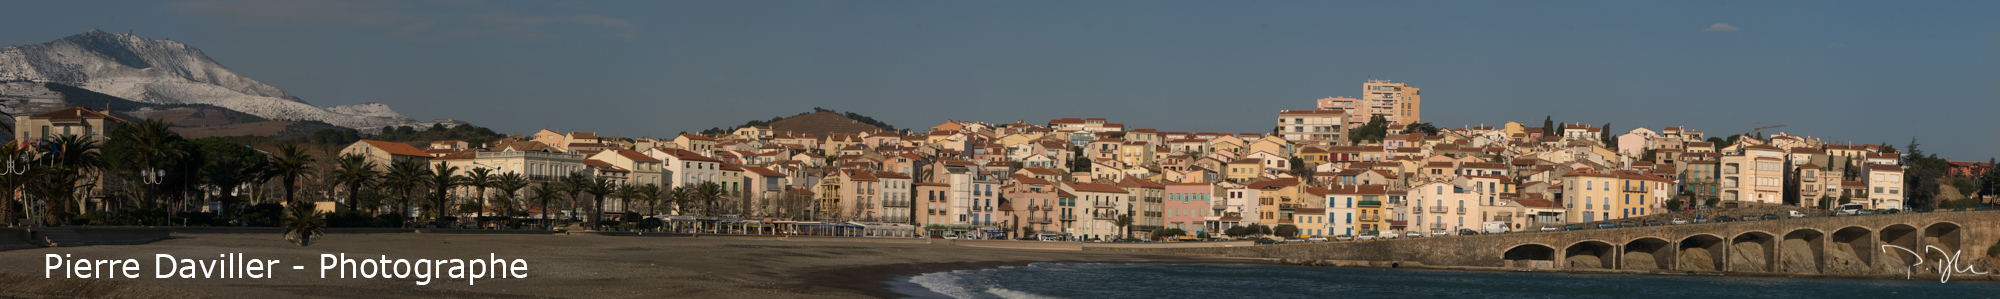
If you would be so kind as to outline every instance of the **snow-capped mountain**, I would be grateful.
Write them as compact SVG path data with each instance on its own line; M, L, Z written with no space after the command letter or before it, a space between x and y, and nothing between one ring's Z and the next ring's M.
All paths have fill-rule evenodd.
M0 80L27 80L60 83L139 102L162 104L203 104L221 107L275 120L302 121L321 121L333 125L354 128L379 128L383 126L416 124L420 122L377 103L365 103L334 107L313 106L282 90L238 74L217 63L197 49L172 40L159 40L121 33L109 33L94 29L84 33L41 44L7 47L0 50Z

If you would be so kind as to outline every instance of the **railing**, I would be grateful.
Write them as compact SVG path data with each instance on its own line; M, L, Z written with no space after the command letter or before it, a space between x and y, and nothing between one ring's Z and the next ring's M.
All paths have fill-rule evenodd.
M906 200L893 200L891 201L884 201L883 206L886 207L910 207L910 202Z
M1447 213L1449 210L1449 208L1444 206L1433 206L1431 210L1434 213Z
M1382 217L1378 216L1361 216L1363 217L1358 217L1358 221L1370 222L1371 221L1380 221Z
M1467 208L1463 207L1458 207L1457 210L1457 214L1458 214L1462 215L1467 214Z
M1806 182L1816 182L1817 178L1814 176L1802 176L1802 180Z
M1303 207L1303 204L1278 204L1279 208L1283 210L1294 210Z
M1029 217L1027 222L1032 223L1046 224L1050 223L1049 217L1033 217Z
M1416 214L1420 214L1424 213L1424 209L1420 206L1419 206L1412 209L1411 212Z
M1093 218L1103 220L1107 220L1114 219L1116 214L1114 213L1094 213Z
M1075 216L1073 215L1062 215L1060 219L1064 221L1073 221L1075 220Z
M1094 206L1100 208L1115 208L1114 203L1110 201L1098 200L1100 201L1094 201Z

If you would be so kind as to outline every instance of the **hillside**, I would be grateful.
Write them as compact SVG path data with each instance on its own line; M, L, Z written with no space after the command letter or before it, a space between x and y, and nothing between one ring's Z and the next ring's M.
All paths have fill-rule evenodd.
M822 111L798 115L771 122L769 125L775 133L806 133L824 136L830 133L856 133L885 130L882 127L866 124L846 116L828 111Z
M0 80L62 83L134 102L169 105L184 104L203 104L249 114L265 120L294 121L317 121L350 128L377 128L385 126L418 124L416 120L395 112L380 104L368 103L335 107L314 106L287 92L234 72L208 57L200 49L172 40L147 38L124 33L114 33L93 30L47 43L0 48ZM103 106L78 105L96 108Z

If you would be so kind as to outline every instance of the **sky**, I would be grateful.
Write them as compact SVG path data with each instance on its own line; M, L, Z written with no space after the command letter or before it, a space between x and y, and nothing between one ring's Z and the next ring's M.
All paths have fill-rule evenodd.
M1543 119L1611 126L1614 131L1681 125L1721 137L1772 124L1786 127L1762 130L1857 143L1887 143L1903 149L1914 137L1926 152L1968 161L2000 155L2000 28L2000 2L1706 1L394 1L195 0L191 1L41 1L14 3L0 13L0 46L43 43L94 29L176 40L198 48L226 67L323 107L377 101L417 119L455 118L508 133L528 133L543 128L624 136L663 136L811 111L813 107L860 113L902 128L925 128L949 120L1043 123L1061 117L1104 117L1132 128L1213 132L1269 132L1278 109L1311 109L1316 98L1359 95L1362 82L1372 78L1405 82L1424 90L1424 121L1451 128L1516 121L1539 127Z

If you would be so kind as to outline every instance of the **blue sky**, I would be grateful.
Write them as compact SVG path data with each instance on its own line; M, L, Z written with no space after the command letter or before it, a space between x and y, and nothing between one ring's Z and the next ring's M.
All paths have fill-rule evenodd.
M0 45L42 43L95 28L183 41L234 70L324 106L378 101L418 119L453 118L518 134L546 128L628 136L661 136L824 108L862 113L901 127L927 127L948 119L1040 123L1058 117L1105 117L1137 127L1176 131L1268 132L1276 109L1310 109L1312 100L1329 96L1359 96L1360 83L1370 77L1408 82L1425 90L1426 121L1449 127L1519 121L1537 126L1545 115L1562 122L1611 123L1614 130L1683 126L1717 135L1745 132L1761 123L1789 126L1771 130L1859 143L1888 143L1902 148L1914 137L1939 156L1984 160L2000 151L2000 40L2000 2L1674 1L1460 1L1382 2L1278 1L684 1L416 1L199 0L116 2L45 1L10 4L0 17Z

